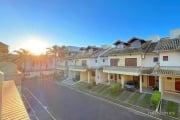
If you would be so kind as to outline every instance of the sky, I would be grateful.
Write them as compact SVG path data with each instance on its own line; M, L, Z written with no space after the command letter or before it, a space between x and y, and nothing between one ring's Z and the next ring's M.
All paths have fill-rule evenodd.
M30 45L37 49L40 44L45 47L55 45L64 45L81 46L94 45L99 46L109 44L113 44L117 40L127 41L134 36L141 38L146 39L152 35L160 35L160 37L165 37L169 36L169 31L175 29L180 28L180 0L0 0L0 41L1 41L9 45L11 50L22 48ZM38 45L34 45L34 43L30 42L31 40L40 41Z

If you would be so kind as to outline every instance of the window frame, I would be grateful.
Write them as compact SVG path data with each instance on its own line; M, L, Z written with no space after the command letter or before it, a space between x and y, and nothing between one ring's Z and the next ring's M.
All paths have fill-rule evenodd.
M153 57L153 62L158 62L159 61L158 57Z
M105 60L105 59L103 59L102 61L104 64Z
M163 61L168 61L169 59L169 57L167 56L163 56Z

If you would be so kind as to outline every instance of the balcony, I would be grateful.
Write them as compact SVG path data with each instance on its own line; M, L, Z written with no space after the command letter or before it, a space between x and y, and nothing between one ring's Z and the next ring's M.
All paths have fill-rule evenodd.
M80 71L85 72L87 70L87 66L82 65L84 66L71 65L69 66L69 70L74 71Z
M61 65L57 65L56 69L59 70L68 70L68 67L66 66Z
M160 66L154 70L153 73L153 74L158 75L165 75L176 76L180 76L180 66Z
M141 67L136 67L132 66L134 67L124 66L105 66L107 67L103 67L103 72L112 73L118 74L131 75L136 75L137 76L141 74Z

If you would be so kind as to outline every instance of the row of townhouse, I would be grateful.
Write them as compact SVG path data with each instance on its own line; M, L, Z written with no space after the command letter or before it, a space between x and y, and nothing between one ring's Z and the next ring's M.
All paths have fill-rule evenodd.
M67 57L67 61L64 62L64 66L67 76L70 78L86 81L89 83L94 82L97 84L102 83L108 84L113 83L121 83L123 88L126 82L131 81L135 82L140 92L152 92L154 87L157 87L164 95L169 94L167 95L179 96L180 88L180 37L171 38L167 37L168 38L162 38L159 40L144 40L139 38L133 37L128 42L124 42L119 40L114 43L114 47L106 46L101 48L97 48L92 46L86 48L82 48L80 52L77 54Z

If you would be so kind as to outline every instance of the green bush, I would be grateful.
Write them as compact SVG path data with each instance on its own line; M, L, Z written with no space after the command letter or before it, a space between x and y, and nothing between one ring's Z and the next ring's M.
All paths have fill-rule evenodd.
M110 89L110 93L113 94L119 93L119 92L121 89L121 84L112 84L109 89Z
M154 91L151 97L151 104L154 105L152 106L156 108L159 103L161 99L161 92L157 91Z

